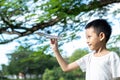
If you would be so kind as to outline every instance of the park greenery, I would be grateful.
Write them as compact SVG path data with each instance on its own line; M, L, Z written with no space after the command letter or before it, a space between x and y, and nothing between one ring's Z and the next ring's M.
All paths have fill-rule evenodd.
M27 80L27 76L29 73L30 78L28 79L33 79L31 75L35 75L35 80L84 80L84 73L80 70L79 69L71 72L63 73L52 52L48 43L48 39L47 39L36 34L33 33L37 32L41 32L49 34L54 34L60 36L62 35L63 39L59 41L59 46L65 45L63 44L75 40L80 39L77 34L84 30L84 27L88 21L92 18L103 18L108 20L111 24L111 25L114 24L113 21L110 21L111 17L108 16L112 14L112 18L117 21L120 22L120 18L119 14L120 12L120 8L115 8L113 7L120 4L120 0L67 0L1 0L0 3L0 44L5 44L13 42L17 42L21 45L16 47L15 51L7 53L7 56L9 60L8 65L2 64L2 69L0 72L0 78L2 79L7 76L11 76L16 75L18 80L19 76L18 75L21 71L24 75L25 80ZM72 62L88 53L88 49L76 49L70 57L63 56L67 62ZM115 51L120 55L120 49L118 44L120 43L120 35L114 35L116 36L111 36L111 40L108 43L108 45L109 49ZM61 54L63 53L64 49L60 49ZM37 47L35 47L37 45L41 45ZM112 11L110 10L113 9Z

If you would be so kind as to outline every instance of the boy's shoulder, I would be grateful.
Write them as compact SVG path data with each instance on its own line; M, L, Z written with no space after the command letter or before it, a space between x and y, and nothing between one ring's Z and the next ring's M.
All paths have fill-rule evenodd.
M115 51L111 51L106 55L104 56L116 57L120 57L118 54L119 53L113 52ZM90 57L94 56L94 52L91 52L87 54L83 57Z
M120 59L120 56L118 55L119 54L113 51L111 51L106 55L105 55L100 58L110 58L111 60L116 59ZM94 57L94 52L91 52L87 54L80 58L81 60L81 58L84 59L90 59ZM97 57L95 58L99 58L101 57Z
M93 57L93 54L95 53L92 52L88 53L81 58L90 58L92 55Z
M111 59L114 58L120 58L120 56L118 55L119 54L113 51L112 51L109 53L111 57Z

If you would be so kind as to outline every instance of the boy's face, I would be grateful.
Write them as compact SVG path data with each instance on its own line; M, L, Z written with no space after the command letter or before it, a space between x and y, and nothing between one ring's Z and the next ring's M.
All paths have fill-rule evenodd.
M101 37L98 35L97 34L94 29L93 27L89 27L91 28L87 28L86 31L86 37L87 41L86 39L88 45L91 50L98 50L102 45L103 44L101 40Z

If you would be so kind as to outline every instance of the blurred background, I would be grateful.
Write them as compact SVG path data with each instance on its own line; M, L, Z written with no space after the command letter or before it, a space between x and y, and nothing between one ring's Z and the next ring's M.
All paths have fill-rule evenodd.
M84 80L85 76L85 73L82 73L80 69L70 72L66 73L62 72L61 68L59 66L51 49L49 43L51 42L46 37L35 34L35 32L40 32L52 35L61 36L62 36L62 39L58 41L61 54L67 62L72 62L78 59L86 54L90 52L90 51L87 46L85 38L84 29L85 25L89 22L95 19L105 19L109 22L113 29L111 38L110 39L107 46L110 50L117 52L119 56L120 54L120 10L119 6L120 4L120 0L65 0L0 0L0 80Z

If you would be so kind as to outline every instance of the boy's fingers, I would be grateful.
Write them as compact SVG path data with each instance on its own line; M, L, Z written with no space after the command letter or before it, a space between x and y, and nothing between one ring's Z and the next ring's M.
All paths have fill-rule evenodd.
M49 39L51 40L51 44L54 44L55 43L55 39Z

